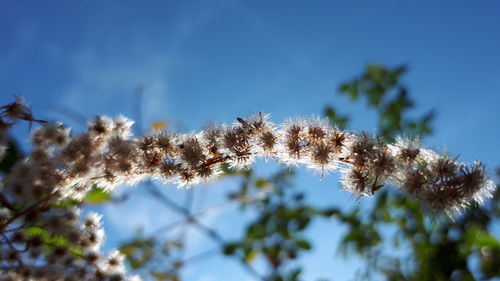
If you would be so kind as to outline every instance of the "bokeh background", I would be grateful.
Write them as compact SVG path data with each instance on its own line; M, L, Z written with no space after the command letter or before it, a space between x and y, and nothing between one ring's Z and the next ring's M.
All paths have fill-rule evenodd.
M410 114L418 115L435 108L434 134L425 139L425 144L434 149L460 155L465 162L480 159L491 169L499 164L500 46L500 2L483 0L400 1L396 0L366 1L244 1L234 0L192 1L26 1L2 0L0 4L0 102L5 105L16 95L24 96L38 118L63 121L77 132L85 129L85 121L97 115L125 115L140 122L138 129L147 130L153 122L164 121L171 130L185 132L200 130L210 122L232 123L237 118L261 111L271 113L272 121L279 123L287 117L321 115L326 105L334 105L337 110L351 117L350 128L376 133L376 112L369 111L363 103L354 104L337 94L338 84L359 74L367 63L379 63L391 66L406 64L410 68L403 81L410 90L417 107ZM105 247L111 249L133 236L139 227L146 234L179 219L179 215L154 200L138 186L124 187L119 193L128 198L119 202L87 207L103 213L107 235ZM304 267L303 280L316 280L323 277L333 280L351 280L362 262L359 257L342 257L338 252L339 238L346 229L332 220L314 221L307 233L315 248L299 260ZM322 175L300 168L292 183L306 191L308 200L319 205L346 208L358 204L370 204L370 199L357 200L339 188L337 175ZM240 265L221 255L210 255L187 266L183 272L184 280L253 280ZM162 186L163 192L179 203L191 192L194 210L201 210L224 201L228 190L239 184L240 178L228 178L212 185L179 190L174 186ZM227 239L239 237L244 230L245 218L251 218L253 214L242 214L234 204L202 217L202 222L221 230ZM195 230L189 230L185 256L204 252L216 246L211 240ZM281 168L275 163L261 161L254 166L256 174L269 175ZM28 126L17 129L16 134L21 141L29 135Z

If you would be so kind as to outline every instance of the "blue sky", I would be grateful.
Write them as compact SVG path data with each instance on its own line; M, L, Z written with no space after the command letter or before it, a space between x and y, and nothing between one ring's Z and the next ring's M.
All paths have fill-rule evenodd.
M81 131L83 125L62 112L64 108L70 108L90 119L96 114L136 116L137 87L145 87L142 124L148 124L155 120L167 120L176 128L187 131L200 129L210 121L231 122L236 118L263 110L272 114L272 121L279 122L286 117L320 115L326 104L332 104L341 112L353 116L352 128L375 132L374 116L362 105L352 105L347 99L336 95L337 84L359 73L367 62L382 63L392 67L405 62L411 68L404 80L417 104L416 115L434 107L438 114L435 123L436 133L425 141L430 147L458 154L466 161L481 159L491 168L499 164L498 140L500 136L498 109L500 102L500 2L481 0L402 1L398 0L363 1L250 1L228 0L200 1L23 1L5 0L0 3L0 102L5 105L16 93L24 96L38 117L63 121ZM107 206L102 208L108 217L106 221L109 228L108 248L141 222L147 231L169 219L169 213L157 217L158 207L147 196L136 191L132 199L122 206ZM349 280L357 263L355 258L344 261L335 256L335 247L340 231L327 222L315 224L310 237L329 245L306 257L306 281L322 276L338 280ZM319 181L319 175L301 171L296 179L296 186L304 186L311 190L309 196L320 203L347 206L356 202L339 189L334 175ZM191 266L186 277L190 280L222 280L221 273L211 269L218 259ZM237 183L229 182L204 188L205 206L221 198L225 187ZM221 228L234 226L237 217L229 211L212 216L210 222ZM230 274L233 280L242 280L245 275L237 265L226 261L227 269L222 276ZM272 164L258 164L258 171L265 173L274 168ZM171 196L182 198L184 193L167 186ZM18 130L20 136L26 135L26 129ZM132 220L124 223L124 213ZM197 244L192 251L204 250Z

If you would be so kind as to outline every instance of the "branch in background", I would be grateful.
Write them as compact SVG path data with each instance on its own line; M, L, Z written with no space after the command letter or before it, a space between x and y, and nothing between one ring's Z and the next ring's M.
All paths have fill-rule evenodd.
M227 243L223 237L219 233L213 229L201 223L189 210L178 204L173 201L166 196L158 189L156 185L150 183L147 186L147 191L156 199L169 208L174 210L183 216L184 216L186 221L192 224L197 228L203 233L205 234L220 246L220 248L224 248ZM246 262L244 257L238 255L236 257L240 263L251 275L260 280L267 280L249 264Z

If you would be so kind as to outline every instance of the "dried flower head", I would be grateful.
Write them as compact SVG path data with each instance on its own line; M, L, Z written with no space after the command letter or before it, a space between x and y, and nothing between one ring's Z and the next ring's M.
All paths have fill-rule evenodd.
M235 123L230 125L213 125L196 134L174 134L166 132L155 132L147 136L133 137L131 133L132 121L121 116L116 119L100 116L90 123L87 131L73 136L61 123L44 124L33 132L31 139L33 149L24 160L18 162L2 180L0 203L0 232L9 231L4 238L16 246L0 246L0 262L9 265L28 257L37 262L45 261L45 266L33 268L21 267L5 276L0 269L0 279L5 277L44 280L49 277L56 280L136 280L124 274L123 257L116 250L107 255L100 250L104 235L99 214L91 213L82 219L78 208L64 210L52 207L69 199L82 200L93 187L99 186L111 193L118 185L135 183L148 178L155 178L166 182L189 186L214 179L221 173L221 164L226 163L233 167L248 167L257 157L270 158L280 163L303 165L320 172L340 170L342 187L356 196L370 196L386 185L393 185L401 192L418 200L433 213L452 215L460 212L472 202L482 203L490 197L495 188L483 165L477 161L471 164L461 163L454 158L423 148L417 139L397 138L393 144L383 144L379 139L366 133L356 134L329 126L326 121L315 118L309 120L290 119L278 127L268 121L269 116L261 112L248 118L237 118ZM15 102L0 108L0 159L6 148L8 131L17 120L44 122L34 119L29 108L18 97ZM45 239L41 234L28 234L11 228L24 224L28 225L43 224L48 234L62 236L69 243L84 250L83 259L74 257L68 245L58 245L47 252L44 247ZM21 199L22 216L14 216L11 201ZM13 250L18 244L27 248L24 252ZM61 265L67 266L68 270L61 270Z

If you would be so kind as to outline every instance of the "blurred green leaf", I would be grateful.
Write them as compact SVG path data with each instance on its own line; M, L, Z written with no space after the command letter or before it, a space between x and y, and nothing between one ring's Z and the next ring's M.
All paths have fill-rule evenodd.
M51 235L44 227L40 226L30 226L25 229L24 232L27 237L32 237L36 236L41 237L44 243L44 251L48 252L54 247L61 246L67 249L73 253L77 255L82 255L84 250L71 243L62 235Z
M234 243L230 243L226 244L223 248L223 253L226 255L232 255L240 246L240 244L235 242Z
M311 244L308 241L300 239L298 240L295 241L295 242L298 247L305 250L311 250L312 248Z
M358 82L356 80L342 84L339 88L339 91L342 93L347 94L352 101L355 101L358 97L359 93L358 88Z
M132 269L138 269L143 267L149 262L153 259L154 253L155 239L148 239L142 238L139 236L131 241L123 244L119 248L120 252L125 255L127 261Z
M256 187L260 189L261 188L266 188L272 185L271 184L268 180L262 178L258 178L255 182L254 184L255 186Z
M9 140L7 149L4 156L0 161L0 171L4 173L9 173L12 168L19 160L23 159L23 155L20 149L14 140Z
M169 276L168 272L164 272L150 271L149 274L157 281L167 281L169 279L170 275Z
M74 199L70 198L66 198L62 200L61 200L51 203L51 206L54 208L65 209L73 207L81 204L81 201Z
M340 129L346 129L347 125L348 125L349 119L347 116L344 116L338 115L334 108L330 106L329 106L325 108L324 113L324 114L328 119L332 125L337 127Z
M112 199L111 195L102 188L95 186L94 186L91 191L89 191L85 197L84 201L90 203L97 204L101 204L111 200Z
M258 253L257 251L253 249L249 249L245 254L245 258L244 258L247 263L251 263L256 257Z

